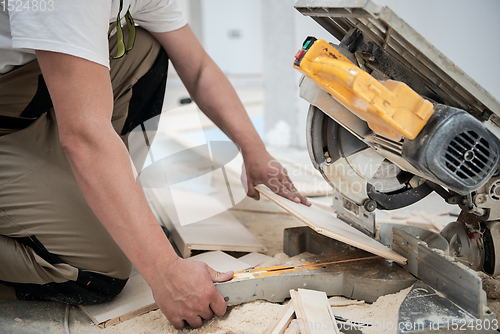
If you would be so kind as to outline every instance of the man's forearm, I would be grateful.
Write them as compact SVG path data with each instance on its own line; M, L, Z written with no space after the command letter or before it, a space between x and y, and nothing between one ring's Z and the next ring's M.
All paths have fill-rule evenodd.
M145 277L146 280L155 278L154 271L157 267L157 258L165 262L176 260L176 255L155 219L147 203L141 187L136 183L130 158L125 146L112 127L111 120L113 108L113 94L108 68L92 62L65 54L37 50L36 55L52 100L57 119L60 140L79 186L89 206L125 254ZM155 257L160 252L163 257Z
M63 146L78 184L90 207L123 251L145 278L149 282L156 277L159 262L164 261L164 265L174 261L177 257L151 211L144 196L142 188L135 181L132 164L125 146L110 125L105 125L100 132L99 138L92 139L75 137L63 139Z

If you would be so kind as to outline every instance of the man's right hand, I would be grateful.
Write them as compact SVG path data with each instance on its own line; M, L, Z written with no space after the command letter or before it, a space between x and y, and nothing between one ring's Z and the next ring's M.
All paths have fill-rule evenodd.
M213 283L227 281L233 277L233 272L220 273L214 270L204 263L196 261L178 258L164 269L161 279L155 281L151 286L154 298L159 308L176 329L181 329L185 326L184 319L192 328L197 328L202 325L203 319L207 320L212 318L215 315L222 316L226 310L226 303L215 287Z

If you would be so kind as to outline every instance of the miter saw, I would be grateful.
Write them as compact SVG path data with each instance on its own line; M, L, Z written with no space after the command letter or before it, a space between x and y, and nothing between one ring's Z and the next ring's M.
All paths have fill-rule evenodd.
M441 233L450 243L450 255L475 270L481 270L495 276L500 274L500 175L499 171L500 145L500 105L495 99L388 8L376 5L370 1L347 2L299 0L295 7L303 14L311 17L341 42L338 46L309 36L295 56L294 67L304 75L300 83L300 95L311 104L307 121L307 145L313 165L336 191L333 205L339 217L373 237L376 231L374 213L375 209L394 210L413 204L435 191L448 203L460 206L461 213L457 220L444 228Z
M277 302L287 298L289 289L303 287L325 291L328 296L337 295L373 302L379 297L413 286L398 310L397 333L444 333L464 330L469 333L495 333L499 327L496 317L487 306L486 294L476 270L482 270L491 275L500 275L500 175L499 171L500 135L500 104L488 93L387 7L378 6L369 0L299 0L294 7L304 15L312 18L341 42L338 46L309 36L295 56L293 66L304 74L300 82L300 94L310 105L307 121L307 144L312 163L335 190L333 204L337 217L378 240L406 258L408 262L402 266L318 234L307 227L287 228L284 235L284 252L290 256L307 253L317 254L311 257L268 268L258 268L237 272L231 281L215 284L229 305L261 299ZM375 224L376 209L391 210L407 207L435 191L448 203L457 205L462 209L459 218L445 227L440 235L421 228L391 224ZM375 325L357 323L357 329Z

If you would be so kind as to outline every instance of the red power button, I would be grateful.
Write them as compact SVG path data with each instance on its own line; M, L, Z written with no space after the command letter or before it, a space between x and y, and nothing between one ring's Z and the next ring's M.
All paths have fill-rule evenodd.
M295 57L297 60L301 60L303 57L306 51L302 49L300 49L295 56Z

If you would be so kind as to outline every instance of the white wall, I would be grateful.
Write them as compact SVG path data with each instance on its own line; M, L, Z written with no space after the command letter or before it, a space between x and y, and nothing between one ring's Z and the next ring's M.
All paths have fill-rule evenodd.
M373 0L380 5L387 5L424 37L430 41L433 45L455 63L466 73L476 81L500 101L500 66L497 61L500 51L500 0L420 0L416 1L394 0Z
M309 36L326 39L327 41L338 42L325 30L310 18L302 16L298 11L293 8L295 0L262 0L262 5L264 53L263 73L265 94L264 101L264 131L266 144L275 147L286 147L291 146L305 148L306 144L306 120L309 104L299 97L298 83L301 75L292 65L295 53L300 49L304 40Z
M209 54L226 74L262 74L262 57L263 53L262 49L263 45L261 39L262 33L261 12L260 1L250 0L202 0L201 5L202 15L203 45Z

